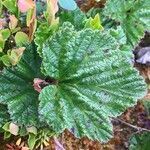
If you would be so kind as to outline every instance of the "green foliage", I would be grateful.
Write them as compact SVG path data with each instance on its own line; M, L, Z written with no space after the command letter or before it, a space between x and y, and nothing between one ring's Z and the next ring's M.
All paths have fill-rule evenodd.
M54 85L50 85L44 88L40 94L39 98L40 102L39 112L41 120L46 122L56 133L60 133L67 128L68 129L74 128L76 137L80 137L87 136L92 139L97 139L101 141L107 141L112 135L112 126L110 120L111 116L115 117L125 110L128 107L134 105L138 98L142 97L145 93L146 88L144 82L135 69L133 69L121 52L116 50L118 46L114 38L110 36L107 32L101 32L97 30L85 29L77 32L70 23L64 23L63 25L57 33L46 41L43 50L43 60L42 67L46 76L50 76L56 80Z
M11 34L9 29L2 29L4 30L0 30L0 52L2 52L4 48L6 40L9 38L10 34Z
M110 18L114 19L117 23L120 23L126 35L128 44L133 45L131 46L136 46L136 45L139 41L140 38L144 35L144 31L150 29L150 1L148 0L134 0L136 1L130 0L108 0L104 9L104 15L109 17Z
M17 15L18 13L17 0L4 0L2 3L10 12Z
M103 25L102 27L101 22L99 14L96 14L94 18L90 17L91 18L87 19L85 26L85 28L90 28L94 29L103 30Z
M59 13L60 22L61 26L64 22L70 22L74 25L76 29L80 30L84 28L85 24L85 20L87 19L85 12L84 14L79 8L73 11L66 11L64 10Z
M29 39L27 35L28 34L26 34L23 32L17 32L15 36L15 41L18 47L19 46L23 46L28 43L29 43Z
M49 37L57 30L58 26L58 24L50 25L47 23L41 23L37 30L35 34L35 40L34 38L35 43L37 46L37 52L38 52L40 56L42 56L42 52L43 44L48 38Z
M20 125L27 125L25 126L32 125L37 125L38 119L38 93L34 90L33 86L33 82L34 78L39 77L40 75L39 69L40 61L35 52L35 47L30 46L30 48L27 48L24 56L16 68L12 68L4 69L3 72L0 77L0 92L1 94L0 99L0 103L5 104L7 104L11 119L14 123L16 123Z
M8 120L9 122L9 116L8 111L6 106L2 104L0 104L0 127L2 127Z
M116 29L112 28L109 30L110 34L116 39L118 44L119 44L119 48L122 52L123 53L125 54L123 55L129 58L129 62L131 58L134 57L132 51L131 52L132 48L131 46L127 44L127 38L124 31L121 26L117 26L117 28Z
M150 146L150 133L146 132L147 133L139 134L132 136L131 140L130 138L130 143L129 150L149 150Z
M2 25L0 33L0 60L7 66L16 65L19 61L19 64L15 67L4 68L0 77L0 126L5 130L5 138L10 137L10 133L23 135L29 135L28 143L31 149L47 144L48 137L53 135L62 133L65 129L74 130L75 136L80 137L86 136L92 139L104 142L113 136L112 130L111 117L115 117L119 115L129 107L133 106L139 98L143 97L146 92L146 87L143 80L127 59L128 51L138 43L139 39L143 36L144 30L149 29L150 2L147 0L123 0L119 1L115 0L108 0L104 9L103 14L101 14L102 10L96 10L85 14L78 9L74 10L76 8L76 4L74 0L70 1L59 0L59 5L65 9L75 11L68 11L60 9L56 17L54 12L53 16L48 16L53 18L52 22L45 18L43 12L47 6L41 7L41 1L36 4L37 8L36 15L34 14L35 8L31 9L25 14L20 15L21 18L16 18L12 15L11 22ZM2 7L6 9L8 13L13 14L17 17L18 13L17 0L0 0L0 12L3 11ZM34 83L36 77L41 79L45 84L36 85L40 89L38 93ZM30 38L30 43L35 30L35 38L26 49L22 47L29 42L28 35ZM40 25L36 30L36 21L38 17ZM9 129L15 127L17 132ZM20 59L24 51L24 54L21 60ZM60 21L58 25L58 17ZM45 76L41 75L41 71ZM111 24L112 28L109 29Z

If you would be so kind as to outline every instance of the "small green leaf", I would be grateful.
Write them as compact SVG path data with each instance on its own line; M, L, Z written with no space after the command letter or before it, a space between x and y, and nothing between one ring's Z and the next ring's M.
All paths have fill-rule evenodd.
M28 145L31 150L33 150L35 146L37 139L36 140L36 135L35 134L31 134L30 132L28 140Z
M3 63L4 65L8 67L12 65L11 64L10 57L7 55L3 55L0 59Z
M4 138L5 140L11 137L11 133L6 131L5 133L4 131Z
M22 46L28 43L29 43L29 39L27 34L23 32L17 32L15 36L15 41L17 45L18 46Z
M10 34L11 34L9 29L2 29L4 30L0 30L0 37L3 38L4 42L5 41L9 38Z
M17 4L17 0L4 0L2 3L10 12L17 15L18 11Z
M85 28L89 28L94 29L103 30L104 29L101 23L100 17L99 14L96 14L94 18L90 17L89 20L88 18L85 24Z
M4 130L9 132L9 128L10 122L8 122L2 127Z

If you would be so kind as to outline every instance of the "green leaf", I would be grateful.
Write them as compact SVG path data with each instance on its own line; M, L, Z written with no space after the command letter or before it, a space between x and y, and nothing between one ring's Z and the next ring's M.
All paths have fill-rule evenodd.
M35 134L31 134L30 132L28 140L28 145L31 150L33 150L35 146L37 139L36 140L36 135Z
M8 122L10 117L9 116L8 111L6 106L2 104L0 104L0 128L7 122Z
M102 26L99 14L96 14L94 18L90 17L91 18L87 19L85 26L85 28L89 28L94 29L103 30L103 26Z
M5 133L4 131L4 140L5 140L11 137L11 133L6 131Z
M56 133L60 133L67 129L71 130L73 128L77 137L87 136L92 139L97 139L101 141L107 141L112 135L112 126L110 116L115 117L121 114L127 107L132 106L136 103L137 99L143 97L146 92L146 87L142 77L140 77L138 73L130 64L123 55L121 51L118 51L116 41L108 32L102 32L98 30L85 29L81 31L77 32L70 23L64 23L57 33L47 40L43 48L43 58L42 67L45 73L45 75L55 79L55 84L45 87L40 94L39 98L40 102L39 111L41 121L45 121Z
M15 36L15 41L18 47L19 46L23 46L28 43L29 43L29 38L27 34L23 32L17 32Z
M10 114L11 120L15 123L19 125L32 126L37 125L38 119L38 111L37 113L38 105L38 93L34 90L33 83L34 78L40 77L40 60L35 51L35 47L34 46L30 46L26 49L25 53L19 63L17 67L5 69L4 68L3 72L0 77L0 92L1 94L0 99L0 103L3 103L8 105L8 109Z
M10 122L8 122L5 124L4 125L2 128L3 129L6 131L9 131L9 128Z
M109 30L111 35L116 39L118 44L119 44L119 48L122 52L123 54L124 52L124 56L130 59L128 60L131 61L131 58L135 57L133 56L133 52L131 51L132 49L131 45L128 45L127 42L127 38L124 31L121 26L117 26L117 28L115 29L112 28Z
M4 65L8 67L12 65L11 64L10 57L7 55L3 55L0 59L3 63Z
M121 26L118 26L117 29L113 29L113 28L110 29L110 33L117 41L120 45L123 45L127 43L127 39L125 34L124 31Z
M4 0L2 3L10 12L17 15L18 11L17 4L17 0Z
M137 1L129 0L119 0L121 1L115 0L108 0L104 9L104 15L115 20L120 23L125 33L127 38L128 44L132 45L133 47L136 46L139 41L140 38L144 35L144 31L146 30L150 30L150 1L148 0L135 0Z
M75 1L73 0L68 0L70 1L66 0L58 0L60 6L65 9L70 10L75 10L77 7L77 5Z
M9 38L10 34L11 34L9 29L2 29L4 30L0 30L0 34L1 38L5 41Z
M3 49L5 45L5 41L4 40L0 38L0 52L3 52Z
M71 11L62 10L59 15L60 24L62 25L64 22L70 22L74 25L76 29L80 30L84 28L85 22L87 18L85 13L84 13L79 9L75 9L77 10Z
M0 0L0 18L2 15L2 8L3 10L2 0Z
M36 44L38 47L37 46L37 51L42 58L42 52L43 44L47 39L51 35L57 30L58 26L57 24L51 25L51 26L47 23L44 23L40 24L40 25L37 30L35 34L35 39L34 40Z
M146 132L144 133L135 135L131 137L129 144L130 144L129 149L130 150L149 150L150 144L149 140L150 142L150 133Z

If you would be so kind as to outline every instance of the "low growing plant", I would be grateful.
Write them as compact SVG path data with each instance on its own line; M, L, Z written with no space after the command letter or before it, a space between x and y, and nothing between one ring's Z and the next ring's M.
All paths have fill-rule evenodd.
M98 140L102 142L108 141L113 135L113 131L111 121L111 117L116 117L126 110L127 108L135 105L138 99L142 98L146 94L147 88L143 79L139 74L137 70L133 67L130 56L124 52L132 53L131 51L137 44L139 40L144 34L144 30L149 28L148 20L149 12L148 8L149 0L143 0L139 1L123 0L119 2L108 0L103 8L93 16L89 17L90 13L87 15L78 10L70 12L63 10L59 10L56 17L56 11L52 14L47 13L53 8L48 6L44 13L45 18L39 19L36 30L34 39L28 43L21 59L15 67L5 67L2 71L0 78L0 108L0 125L1 127L9 121L19 127L18 135L21 129L27 129L31 127L41 130L48 129L56 136L59 135L66 129L74 133L75 136L80 138L86 136L93 140ZM34 147L36 140L36 135L29 133L29 140L33 138L34 143L29 143ZM80 21L78 25L76 15L80 16Z

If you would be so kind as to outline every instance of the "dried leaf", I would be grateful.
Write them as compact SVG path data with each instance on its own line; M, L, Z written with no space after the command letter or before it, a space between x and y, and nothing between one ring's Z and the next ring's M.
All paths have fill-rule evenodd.
M19 138L16 143L16 144L18 147L21 143L21 138Z
M47 0L50 1L52 11L54 15L58 12L59 7L58 6L58 0Z
M18 21L18 19L14 16L16 15L10 15L9 18L10 19L9 26L10 29L15 29L17 27Z
M59 7L58 6L58 0L47 0L47 5L46 18L49 23L49 24L53 24L54 21L55 23L55 15L58 11Z
M55 147L56 150L65 150L63 146L56 137L54 137Z
M0 18L0 30L4 29L4 27L6 24L6 19L4 18Z
M33 39L34 34L36 30L37 25L36 12L36 6L37 5L33 5L35 6L27 12L27 18L26 19L27 25L29 28L29 41L31 42ZM35 2L34 0L34 4L35 4Z
M40 93L42 89L40 86L42 84L46 85L49 84L45 81L41 79L37 78L34 79L34 84L33 85L34 89Z
M29 148L27 147L22 147L22 149L20 150L29 150Z

